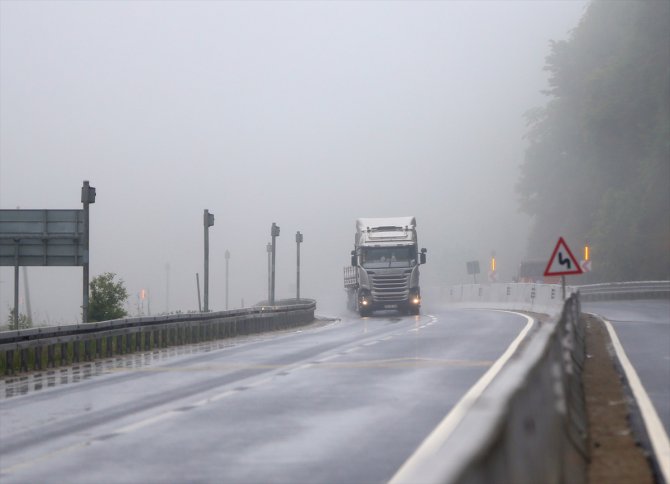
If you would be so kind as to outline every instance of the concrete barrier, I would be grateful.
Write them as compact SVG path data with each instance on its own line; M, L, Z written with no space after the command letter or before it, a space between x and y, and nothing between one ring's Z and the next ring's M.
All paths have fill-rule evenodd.
M424 298L428 303L448 304L454 307L502 309L517 310L554 315L560 313L563 306L562 289L561 285L545 284L515 283L496 283L494 284L467 284L444 287L431 287L423 289ZM575 286L566 286L566 297L575 292Z

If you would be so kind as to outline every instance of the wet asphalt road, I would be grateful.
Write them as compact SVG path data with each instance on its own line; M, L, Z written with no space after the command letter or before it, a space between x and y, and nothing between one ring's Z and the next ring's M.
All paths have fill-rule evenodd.
M657 300L609 301L582 303L582 310L600 315L611 322L627 355L636 371L663 424L666 433L670 435L670 300Z
M350 314L337 321L323 322L304 329L113 359L105 362L49 372L0 384L0 481L4 484L16 482L128 483L143 482L315 483L370 483L387 481L522 330L526 322L520 315L484 310L445 310L416 317L397 317L393 313L362 319Z

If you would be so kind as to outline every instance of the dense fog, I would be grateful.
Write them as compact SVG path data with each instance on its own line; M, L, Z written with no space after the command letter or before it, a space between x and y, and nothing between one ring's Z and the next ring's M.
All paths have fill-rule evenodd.
M466 261L479 259L485 280L490 254L495 250L499 281L511 281L528 250L529 217L519 212L519 195L515 191L527 145L525 111L544 103L548 74L543 69L551 40L566 39L585 11L586 1L430 2L0 2L0 209L80 208L80 188L84 179L97 189L97 200L91 207L91 276L113 271L127 283L130 314L197 310L196 273L203 277L203 209L216 215L210 231L210 309L225 308L225 250L230 250L230 306L251 305L267 297L267 252L272 222L282 227L277 250L277 298L295 296L296 230L303 232L301 295L317 299L320 313L335 314L344 310L341 268L349 263L357 217L417 216L420 247L428 248L428 264L422 268L422 288L467 282ZM34 324L71 323L81 319L81 268L31 268L27 269ZM13 301L13 267L0 268L0 321L4 324ZM25 293L21 283L22 309L25 313ZM142 288L150 297L140 303Z

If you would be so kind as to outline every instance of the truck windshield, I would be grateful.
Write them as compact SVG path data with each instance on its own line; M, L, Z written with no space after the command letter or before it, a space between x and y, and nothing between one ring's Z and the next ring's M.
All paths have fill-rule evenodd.
M406 246L404 247L382 247L366 248L362 251L361 258L362 267L371 268L402 267L411 267L416 265L416 247L412 246Z

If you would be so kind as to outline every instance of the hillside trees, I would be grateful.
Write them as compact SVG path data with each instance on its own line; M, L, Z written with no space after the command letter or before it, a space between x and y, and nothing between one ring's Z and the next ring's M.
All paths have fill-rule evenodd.
M534 223L529 242L529 255L533 257L546 256L560 234L575 246L588 242L592 246L595 276L604 281L651 279L666 279L670 277L670 51L670 2L657 0L622 2L594 0L567 41L552 42L545 69L550 73L547 106L528 111L528 147L517 186L521 209L533 217Z

